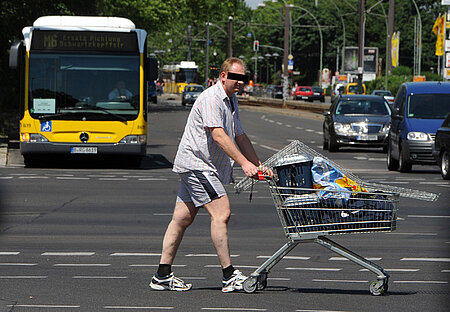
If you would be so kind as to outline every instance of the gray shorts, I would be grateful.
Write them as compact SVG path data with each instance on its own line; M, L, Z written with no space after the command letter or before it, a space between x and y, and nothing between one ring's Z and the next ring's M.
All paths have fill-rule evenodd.
M223 185L215 172L209 171L190 171L188 172L179 174L181 181L180 187L176 201L179 202L193 202L196 208L202 206L216 199L226 195L226 192Z

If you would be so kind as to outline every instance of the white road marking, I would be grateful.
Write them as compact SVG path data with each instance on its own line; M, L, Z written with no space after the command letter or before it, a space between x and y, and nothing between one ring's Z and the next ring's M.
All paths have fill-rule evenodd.
M20 176L17 178L22 179L46 179L49 177L45 176Z
M161 253L123 253L118 252L110 254L110 256L161 256Z
M56 179L71 180L88 180L91 178L83 177L74 177L58 176L60 177L56 177Z
M311 268L293 267L287 267L286 270L293 270L310 271L340 271L343 269L341 268Z
M125 178L99 178L99 180L104 181L126 181L129 179Z
M307 310L301 309L303 310L296 310L296 312L346 312L348 311L336 310Z
M253 308L240 308L224 307L220 307L214 308L216 307L212 307L208 308L201 308L201 310L219 311L267 311L267 309Z
M16 308L16 307L35 308L53 308L57 309L62 308L80 308L80 306L78 305L29 305L19 304L15 304L13 305L8 305L6 306Z
M450 215L408 215L409 218L450 218Z
M296 260L308 260L312 257L293 256L286 256L284 257L283 258L283 259ZM258 259L268 259L272 256L263 256L261 255L256 257Z
M158 264L131 264L127 266L131 267L157 267L160 265ZM172 267L185 267L188 265L172 265Z
M420 284L448 284L448 282L446 281L427 281L413 280L411 281L392 281L395 283L406 283L411 284L415 283Z
M128 277L124 276L72 276L73 279L128 279Z
M166 178L140 178L137 180L142 181L168 181L168 179Z
M204 253L202 254L190 254L184 255L187 257L217 257L217 254L208 254ZM230 255L230 257L238 257L241 255Z
M0 279L46 279L49 277L47 276L0 276Z
M40 255L42 256L91 256L95 254L95 252L45 252Z
M259 145L260 147L274 151L278 151L280 150L266 145Z
M111 264L92 263L63 263L57 263L59 264L55 264L52 266L59 267L104 267L111 266Z
M387 268L383 269L386 271L393 272L417 272L421 270L419 269L385 269ZM361 269L358 271L365 272L370 271L367 269Z
M329 282L346 283L369 283L369 281L363 280L334 280L316 279L311 280L314 282Z
M141 306L143 307L135 306L105 306L102 308L107 309L119 309L124 310L122 309L135 310L143 310L141 309L148 310L172 310L175 308L173 307L168 307L150 306Z
M350 260L344 257L331 257L327 260L332 261L348 261ZM365 258L366 260L373 261L379 261L383 258L379 257L373 257L371 258Z
M450 262L450 258L403 258L399 260L402 261L416 261L433 262Z
M17 255L21 253L19 252L0 252L0 256L7 255Z
M0 266L35 266L38 264L36 263L0 263Z

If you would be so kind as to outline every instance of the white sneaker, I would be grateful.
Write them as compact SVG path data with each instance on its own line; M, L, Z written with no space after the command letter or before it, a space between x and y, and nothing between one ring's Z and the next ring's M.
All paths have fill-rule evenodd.
M167 277L162 279L160 278L156 275L153 276L150 284L148 286L154 290L161 290L182 291L187 291L191 289L192 288L192 284L187 284L182 280L174 276L173 272Z
M228 280L222 280L222 292L231 292L237 290L241 290L243 289L243 285L242 285L244 281L247 277L242 274L239 270L235 270L231 276Z

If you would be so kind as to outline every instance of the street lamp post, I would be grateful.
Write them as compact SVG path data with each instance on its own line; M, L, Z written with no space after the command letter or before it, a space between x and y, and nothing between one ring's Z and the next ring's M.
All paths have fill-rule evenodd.
M267 53L266 55L265 53L266 63L266 84L269 84L269 75L270 77L269 72L270 74L269 67L269 61L270 57L271 57L273 56L269 53Z

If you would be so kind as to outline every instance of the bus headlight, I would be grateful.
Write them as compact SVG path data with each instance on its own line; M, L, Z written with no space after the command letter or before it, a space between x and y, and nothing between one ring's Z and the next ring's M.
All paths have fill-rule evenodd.
M428 141L430 140L429 135L423 132L410 132L407 134L407 138L408 140L423 141Z
M48 142L48 141L43 135L34 133L22 133L21 137L23 142L31 143L35 143Z
M144 144L146 141L146 135L127 135L129 136L125 136L119 143L132 144Z

